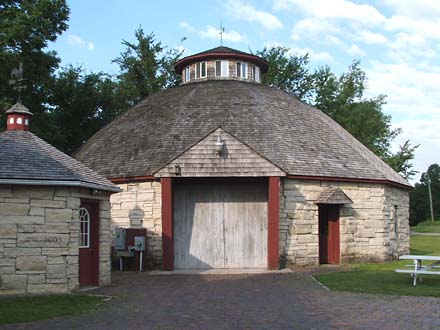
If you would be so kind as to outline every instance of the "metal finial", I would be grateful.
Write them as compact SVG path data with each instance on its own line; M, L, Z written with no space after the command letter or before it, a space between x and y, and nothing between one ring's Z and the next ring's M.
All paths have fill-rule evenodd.
M19 64L19 68L14 68L11 72L10 76L9 85L13 85L13 90L18 92L18 102L21 102L21 92L25 90L27 88L24 84L23 73L23 64L21 61Z
M224 32L225 34L225 29L222 25L222 22L220 22L220 33L219 31L220 37L220 46L222 46L223 34Z

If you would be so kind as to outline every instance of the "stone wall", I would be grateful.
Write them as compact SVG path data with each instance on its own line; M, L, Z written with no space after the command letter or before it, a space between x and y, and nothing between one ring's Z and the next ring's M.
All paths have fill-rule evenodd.
M30 293L45 292L67 292L78 288L78 250L79 223L78 214L81 198L94 199L100 199L100 224L100 285L110 284L110 244L109 211L110 207L108 195L92 196L87 189L25 186L0 186L0 294Z
M111 205L111 225L113 234L115 227L134 228L146 228L147 232L146 249L147 266L151 267L160 266L162 262L162 234L161 211L161 185L159 181L147 181L145 182L137 182L118 184L119 189L120 187L124 191L112 195L110 199Z
M285 179L282 183L280 201L280 257L285 264L306 265L314 265L319 263L318 208L315 202L322 190L328 187L339 187L352 199L353 204L343 206L340 211L340 236L341 262L384 261L408 252L409 248L408 191L379 184L310 181L302 180ZM398 227L399 236L397 241L394 232L394 213L396 205Z

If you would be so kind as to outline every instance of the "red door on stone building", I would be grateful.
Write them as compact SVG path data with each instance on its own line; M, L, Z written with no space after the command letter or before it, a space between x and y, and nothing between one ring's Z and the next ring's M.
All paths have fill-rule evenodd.
M79 237L79 282L80 286L99 286L99 203L87 202L82 202L79 211L80 232Z
M340 241L339 218L339 205L324 204L320 204L319 207L319 262L322 264L340 264Z

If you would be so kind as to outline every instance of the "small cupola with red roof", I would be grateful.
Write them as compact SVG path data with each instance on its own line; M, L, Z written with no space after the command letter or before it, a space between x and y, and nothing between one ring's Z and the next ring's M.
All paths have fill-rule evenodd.
M11 108L6 111L7 117L7 131L16 130L29 130L29 125L30 119L33 114L19 101L18 102L11 107Z

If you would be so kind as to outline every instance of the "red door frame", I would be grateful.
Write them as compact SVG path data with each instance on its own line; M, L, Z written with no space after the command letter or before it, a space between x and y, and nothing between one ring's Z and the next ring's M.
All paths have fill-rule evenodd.
M318 204L319 230L319 262L322 264L340 264L340 230L339 215L340 205L322 204Z
M174 243L173 220L173 188L172 190L173 178L161 178L162 198L162 237L163 263L163 269L171 272L174 268ZM268 266L267 264L268 269L279 269L279 203L280 181L280 177L269 177L268 186Z
M80 286L99 286L99 273L100 241L100 232L99 201L91 200L83 200L82 198L80 207L84 207L88 210L90 217L90 248L79 248L79 269L78 273Z

